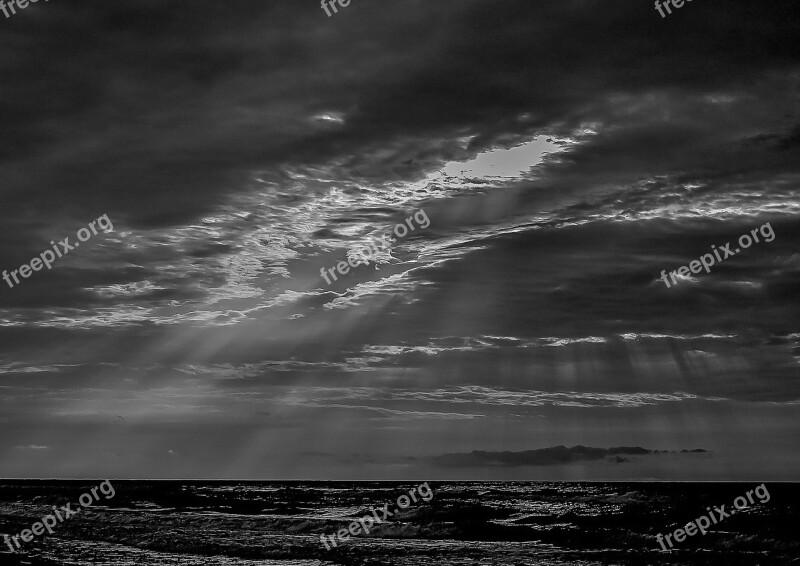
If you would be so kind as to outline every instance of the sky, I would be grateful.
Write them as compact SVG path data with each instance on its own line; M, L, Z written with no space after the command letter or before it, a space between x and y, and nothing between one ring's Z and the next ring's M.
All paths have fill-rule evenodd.
M355 0L328 17L316 1L59 1L35 3L0 21L0 268L20 275L0 284L0 478L79 478L631 480L800 480L800 304L797 299L800 277L800 8L795 2L697 1L661 18L651 2L627 0ZM345 275L335 267L402 224L410 228ZM729 243L733 255L698 273L668 274ZM65 252L47 268L19 270L52 247ZM754 233L761 239L742 250L738 237Z

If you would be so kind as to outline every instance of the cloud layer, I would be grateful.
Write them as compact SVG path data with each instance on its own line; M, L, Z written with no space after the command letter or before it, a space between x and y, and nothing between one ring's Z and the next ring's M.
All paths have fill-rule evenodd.
M4 23L0 41L0 99L0 269L13 270L95 218L108 213L115 231L96 237L55 265L0 293L0 419L8 433L0 442L0 476L305 477L332 445L366 457L331 465L330 477L418 477L436 454L521 452L533 445L656 446L673 451L700 445L716 454L697 468L680 459L631 464L632 476L652 478L797 478L795 407L800 396L800 348L796 291L800 279L799 6L731 1L722 6L695 2L665 19L642 2L441 0L357 4L329 19L316 3L127 3L38 3ZM769 221L777 236L667 290L658 277ZM328 286L319 273L422 208L430 223ZM608 477L608 470L585 469L585 477Z

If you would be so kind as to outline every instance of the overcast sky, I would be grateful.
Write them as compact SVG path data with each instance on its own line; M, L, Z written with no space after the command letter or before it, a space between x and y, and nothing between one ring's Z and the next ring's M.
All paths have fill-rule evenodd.
M329 18L316 1L57 1L32 4L0 22L0 270L17 269L105 213L114 225L13 287L0 282L0 477L42 477L334 479L799 479L800 303L800 48L798 3L697 0L663 18L646 0L354 0ZM329 286L319 272L346 259L349 251L386 233L418 210L429 221ZM775 235L667 289L660 272L674 270L768 222ZM571 452L562 463L528 454L499 457L461 453L538 450L556 446L638 446L655 452Z

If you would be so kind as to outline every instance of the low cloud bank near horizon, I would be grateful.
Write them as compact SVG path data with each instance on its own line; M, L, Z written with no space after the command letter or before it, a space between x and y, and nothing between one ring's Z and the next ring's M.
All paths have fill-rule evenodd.
M474 467L497 466L513 467L518 466L545 466L562 465L580 462L601 460L612 457L616 463L627 461L624 456L648 456L663 453L675 453L671 451L652 450L637 446L628 447L624 446L606 448L608 449L579 445L568 447L560 445L552 447L522 451L480 451L476 450L468 453L451 453L431 458L432 462L442 467ZM703 454L709 452L702 449L682 449L680 454Z

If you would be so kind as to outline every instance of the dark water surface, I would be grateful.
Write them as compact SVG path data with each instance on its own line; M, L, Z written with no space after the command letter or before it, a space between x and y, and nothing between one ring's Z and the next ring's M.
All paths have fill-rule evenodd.
M669 552L662 551L654 535L669 533L706 513L706 508L724 504L729 511L735 498L755 489L757 484L659 483L428 482L434 494L430 502L415 502L374 528L368 536L359 536L326 551L319 534L331 534L388 503L394 511L396 499L419 485L405 482L260 482L112 481L116 494L75 515L22 547L23 552L0 554L0 564L137 565L387 565L597 565L602 564L745 565L800 564L797 521L800 510L799 484L766 484L770 499L762 504L756 496L754 504L711 527L707 534L690 536ZM0 534L16 535L51 512L53 505L77 504L78 497L100 481L0 481Z

